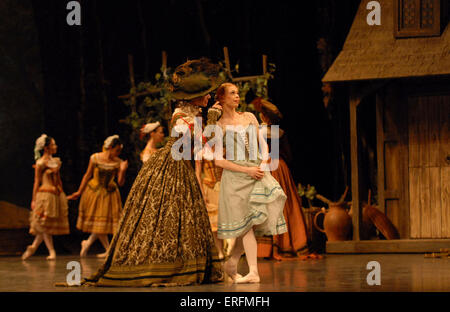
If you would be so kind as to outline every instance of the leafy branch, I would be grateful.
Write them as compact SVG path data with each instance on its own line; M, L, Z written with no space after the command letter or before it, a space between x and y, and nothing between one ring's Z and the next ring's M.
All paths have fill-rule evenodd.
M161 67L160 71L154 75L154 81L142 81L135 87L130 88L129 94L123 103L130 108L130 114L124 118L121 122L129 125L131 131L130 136L130 142L134 147L135 160L139 162L139 155L144 143L139 138L140 129L144 124L158 121L167 129L169 129L172 112L172 104L173 100L170 92L167 78L174 71L170 68L165 68ZM253 105L246 102L247 93L251 91L256 96L268 99L268 84L269 80L274 78L275 64L269 63L267 72L263 75L258 76L254 79L234 81L226 72L222 62L218 62L222 69L219 73L225 81L232 82L238 86L240 93L240 102L239 111L248 111L254 113L259 119L259 115L256 111ZM239 74L239 64L235 64L233 72ZM164 145L167 139L160 145Z

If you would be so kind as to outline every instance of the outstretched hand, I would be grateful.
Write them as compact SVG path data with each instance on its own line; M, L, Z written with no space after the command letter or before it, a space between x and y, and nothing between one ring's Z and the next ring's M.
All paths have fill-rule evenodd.
M69 196L67 196L67 199L70 200L75 200L79 198L81 194L80 192L75 192Z

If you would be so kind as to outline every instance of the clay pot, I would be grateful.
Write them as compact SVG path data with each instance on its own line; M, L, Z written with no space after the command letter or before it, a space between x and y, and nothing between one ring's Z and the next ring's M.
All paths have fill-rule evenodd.
M342 241L350 239L350 235L352 231L352 220L345 208L345 203L329 203L329 208L328 212L321 211L315 215L314 222L314 226L320 231L326 234L328 241ZM321 213L325 214L324 222L323 223L324 229L321 229L317 224L317 218Z

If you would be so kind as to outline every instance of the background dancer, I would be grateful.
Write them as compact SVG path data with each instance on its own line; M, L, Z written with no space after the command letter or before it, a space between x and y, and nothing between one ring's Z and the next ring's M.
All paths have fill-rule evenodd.
M52 156L57 152L57 146L55 140L43 133L36 141L35 150L35 157L36 161L35 168L35 175L31 207L30 222L30 233L36 236L31 246L28 246L22 257L23 261L33 255L43 240L49 252L48 260L52 260L56 258L56 253L54 248L52 235L60 235L69 234L68 211L67 199L63 189L60 175L61 159Z
M81 196L79 207L79 213L77 223L77 228L84 232L91 233L88 239L81 242L81 247L80 256L84 257L95 240L99 239L106 251L96 256L100 257L104 257L109 247L108 234L114 234L117 229L118 224L122 207L121 197L118 187L123 185L125 181L125 175L128 165L128 161L123 161L119 156L123 147L118 135L114 135L107 138L104 143L102 152L91 155L87 171L83 177L78 191L69 196L68 199L75 200ZM114 181L117 176L117 183Z

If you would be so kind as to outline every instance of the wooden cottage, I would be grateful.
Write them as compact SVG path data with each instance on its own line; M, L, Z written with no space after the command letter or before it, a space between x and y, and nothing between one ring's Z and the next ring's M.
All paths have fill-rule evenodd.
M380 25L369 25L367 16L373 9L368 5L371 0L362 0L342 50L324 77L323 82L330 83L336 88L348 87L350 93L349 102L350 116L351 188L353 207L353 240L327 243L327 253L422 252L433 252L443 248L450 248L450 28L448 24L449 0L385 0L371 1L380 3ZM376 124L376 164L377 206L397 228L401 239L387 240L374 240L362 239L362 201L367 198L367 183L362 179L359 131L362 126L359 122L360 109L365 105L374 105L372 118Z

